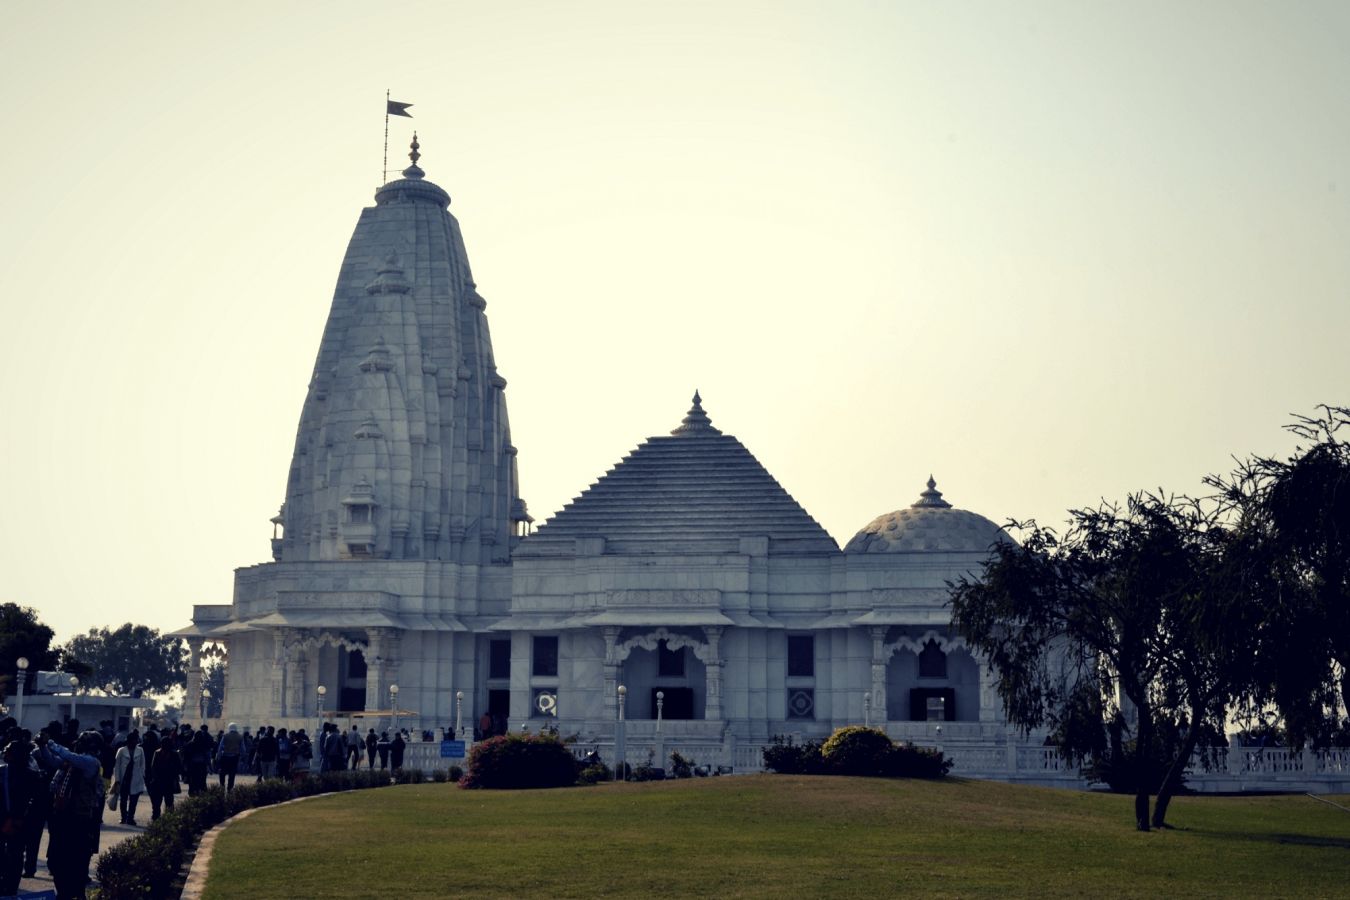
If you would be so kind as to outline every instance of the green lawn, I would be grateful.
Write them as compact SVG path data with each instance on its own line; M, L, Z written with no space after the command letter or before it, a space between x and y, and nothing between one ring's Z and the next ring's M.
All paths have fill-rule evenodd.
M940 782L774 776L740 776L525 792L466 791L441 783L336 795L259 813L228 828L217 843L206 892L208 898L527 896L550 897L650 896L783 897L929 895L1350 897L1350 814L1304 796L1234 798L1180 797L1169 814L1175 829L1145 834L1134 831L1131 798L952 779Z

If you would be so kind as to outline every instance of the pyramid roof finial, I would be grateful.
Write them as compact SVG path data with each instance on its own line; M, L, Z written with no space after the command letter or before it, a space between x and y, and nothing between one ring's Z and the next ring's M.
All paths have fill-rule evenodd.
M713 427L709 418L701 406L701 398L696 388L691 408L682 421L681 425L672 431L672 435L685 435L697 433L712 434L721 434L720 430Z

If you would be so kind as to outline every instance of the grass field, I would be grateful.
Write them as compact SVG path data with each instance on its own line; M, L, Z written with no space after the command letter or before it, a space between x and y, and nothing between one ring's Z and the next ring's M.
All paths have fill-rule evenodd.
M1133 829L1131 798L955 779L933 782L775 776L745 776L526 792L465 791L441 783L330 796L256 814L228 828L218 840L207 885L208 899L496 896L579 897L662 896L755 897L890 896L903 892L934 896L1092 896L1350 897L1350 813L1305 797L1178 797L1169 816L1175 829L1141 834Z

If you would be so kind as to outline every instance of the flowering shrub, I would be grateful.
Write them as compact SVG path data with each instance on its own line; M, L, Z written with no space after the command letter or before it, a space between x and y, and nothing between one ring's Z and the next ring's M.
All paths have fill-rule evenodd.
M893 743L885 733L877 729L854 726L837 729L825 743L808 741L796 746L790 738L775 736L771 744L763 748L765 766L779 774L815 774L895 777L940 778L950 771L952 763L936 749Z
M850 726L836 730L821 748L822 755L829 767L834 773L844 775L877 776L886 774L888 759L895 745L885 733L877 729L858 726Z
M577 782L578 764L568 747L556 736L548 734L508 733L476 743L468 756L468 770L458 784L464 788L520 789L570 786Z

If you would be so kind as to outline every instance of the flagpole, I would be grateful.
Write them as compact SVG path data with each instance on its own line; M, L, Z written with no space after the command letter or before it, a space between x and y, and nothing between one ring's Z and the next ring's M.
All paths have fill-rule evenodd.
M384 155L382 177L380 184L382 187L387 181L387 163L388 141L389 115L389 107L390 89L386 89L386 113L384 119Z

